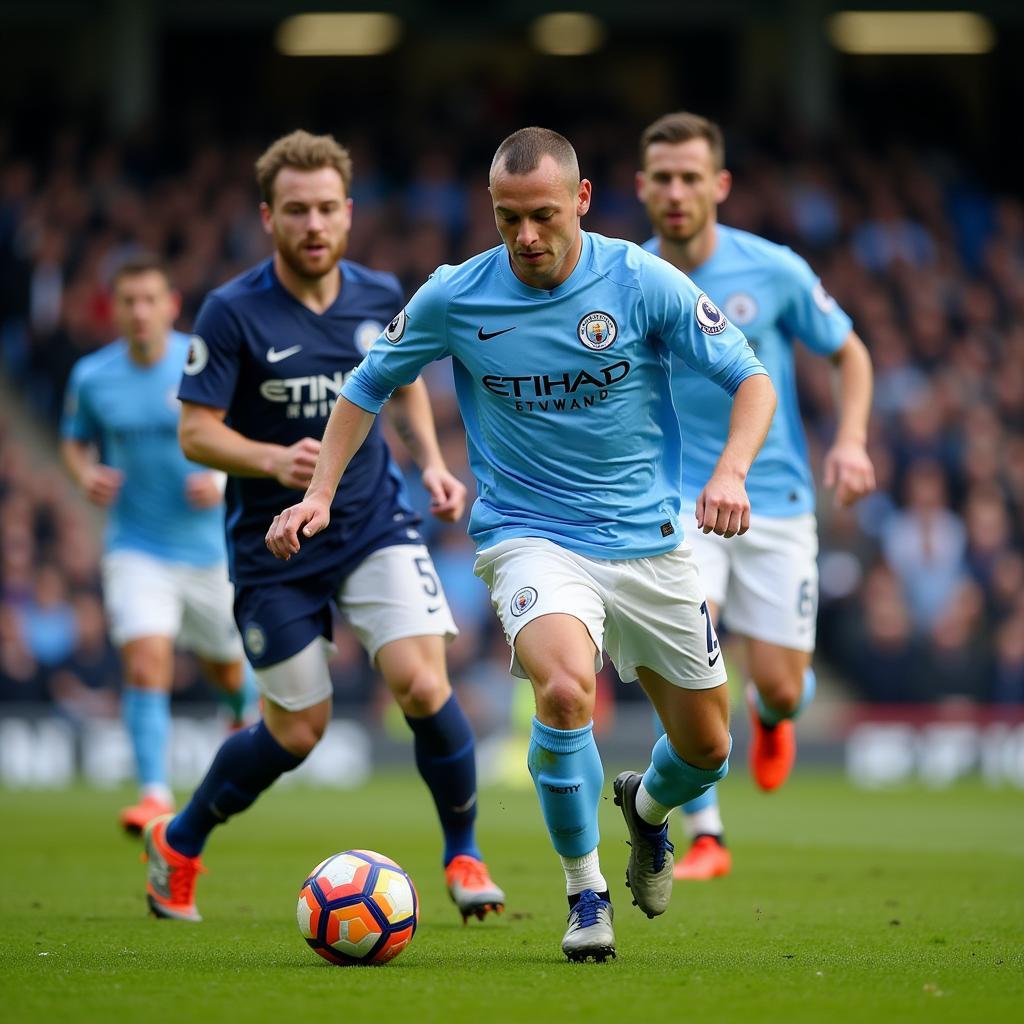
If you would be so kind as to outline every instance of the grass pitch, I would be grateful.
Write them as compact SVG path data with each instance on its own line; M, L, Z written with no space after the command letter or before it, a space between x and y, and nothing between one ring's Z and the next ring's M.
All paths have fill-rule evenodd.
M213 837L198 895L203 925L147 919L137 844L116 833L116 811L129 793L0 793L0 1018L3 1022L244 1020L248 1022L501 1022L749 1021L820 1022L1003 1021L1024 1020L1024 793L966 785L942 793L913 788L872 794L854 791L838 778L799 775L776 795L756 794L738 769L724 787L723 802L735 870L729 879L678 885L668 914L651 922L631 906L624 883L625 828L610 798L611 771L602 810L602 861L615 900L618 961L570 966L558 949L566 913L559 865L550 848L533 790L485 790L481 795L480 837L494 876L509 894L508 912L500 919L463 926L444 890L436 825L428 796L417 778L381 778L351 794L279 787ZM326 855L352 847L373 848L398 860L416 880L423 912L415 941L394 963L378 968L332 968L305 947L293 922L297 891L307 871Z

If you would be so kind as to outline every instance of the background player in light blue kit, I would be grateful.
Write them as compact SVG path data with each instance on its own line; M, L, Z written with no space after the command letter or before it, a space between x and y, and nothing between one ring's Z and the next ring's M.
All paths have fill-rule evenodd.
M231 612L233 593L226 571L223 529L223 477L185 459L177 442L180 405L176 388L189 351L189 338L171 330L179 305L163 266L154 259L139 257L121 266L113 281L114 314L123 337L76 363L68 384L62 428L62 455L67 468L90 502L109 509L103 566L104 599L112 637L121 652L124 669L123 716L132 744L141 795L140 802L121 811L122 826L138 834L151 819L172 809L167 762L174 641L195 652L206 675L223 693L240 725L245 701L243 652Z
M656 233L644 246L687 274L744 331L775 384L780 404L764 445L747 478L753 527L748 535L727 545L715 536L695 537L694 548L713 617L721 607L725 625L744 637L748 671L753 684L747 691L753 729L751 764L755 779L765 791L781 786L791 770L796 752L793 721L813 698L815 683L810 663L814 646L818 583L814 485L797 401L794 341L798 338L814 353L829 358L838 371L838 420L835 440L824 461L824 482L846 506L874 489L874 470L865 448L872 393L871 359L847 316L828 295L807 263L786 247L717 223L717 205L727 198L732 178L724 168L724 142L719 126L691 113L674 113L657 120L643 132L637 188ZM729 403L720 392L673 354L672 387L681 430L691 442L683 466L683 497L692 510L729 428ZM691 848L675 869L677 878L707 878L729 873L731 866L714 788L683 808Z
M390 325L346 384L329 422L306 499L275 517L266 545L281 559L303 557L321 542L300 543L329 527L332 501L348 487L348 470L385 400L431 361L451 356L473 471L480 485L469 528L479 550L475 571L485 581L513 652L513 672L532 681L537 704L528 759L546 823L564 869L570 912L562 949L571 961L615 955L611 902L599 861L597 814L604 772L593 736L595 673L606 648L624 680L639 680L667 727L645 775L624 771L614 786L632 841L627 877L635 901L649 917L664 913L672 890L672 862L666 822L671 809L698 795L726 773L730 742L723 662L679 519L681 438L672 404L666 363L673 352L735 397L729 437L698 503L698 525L729 537L747 530L748 505L742 480L768 428L775 402L771 384L742 336L681 273L631 243L584 233L579 222L590 206L591 189L566 138L545 129L528 127L507 138L495 153L489 181L496 222L504 243L457 267L440 267Z
M155 821L146 834L149 905L156 915L198 921L194 892L200 853L214 828L249 807L278 777L299 765L320 739L330 720L333 689L327 663L333 634L332 606L340 608L395 697L413 733L416 763L436 806L444 837L443 861L448 891L464 919L502 910L505 895L490 877L475 838L476 788L474 736L447 679L445 644L457 631L400 475L380 431L375 431L351 469L350 487L334 502L332 526L317 546L285 566L274 560L263 543L271 516L309 482L325 423L343 382L403 303L397 278L343 259L351 220L351 159L332 137L297 131L274 142L256 163L264 228L274 241L274 255L208 295L197 319L191 357L181 381L183 447L192 457L229 473L227 517L230 567L236 586L235 616L264 699L262 721L225 742L182 813ZM466 487L449 472L440 453L425 385L416 380L395 404L396 427L419 466L436 517L457 521L464 507Z

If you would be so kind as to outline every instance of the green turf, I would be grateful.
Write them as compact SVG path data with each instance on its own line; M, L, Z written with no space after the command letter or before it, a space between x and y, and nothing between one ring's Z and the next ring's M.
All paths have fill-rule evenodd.
M736 863L732 878L678 887L668 914L650 922L630 905L622 880L626 851L623 826L609 798L603 804L603 866L613 886L619 959L602 965L567 965L558 948L565 914L560 868L549 846L532 791L486 790L481 797L481 836L494 874L509 894L504 917L463 927L443 889L432 809L417 780L390 778L351 794L279 788L214 838L206 855L210 876L200 879L201 926L147 919L136 845L117 834L112 821L123 793L0 793L0 1020L42 1022L238 1020L257 1022L371 1022L604 1021L757 1022L1006 1021L1024 1018L1024 794L969 785L942 792L913 789L869 794L852 790L840 779L802 776L771 797L755 793L741 777L726 785L726 816ZM380 968L331 968L303 945L294 922L295 895L306 871L322 858L347 847L369 847L397 858L417 881L423 911L414 943L394 963Z

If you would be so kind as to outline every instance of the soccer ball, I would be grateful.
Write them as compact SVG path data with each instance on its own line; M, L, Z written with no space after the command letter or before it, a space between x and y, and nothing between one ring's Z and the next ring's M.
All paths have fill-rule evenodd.
M390 859L372 851L351 850L328 858L314 868L302 885L297 904L297 920L300 931L310 948L335 965L381 964L393 959L411 942L418 922L418 897L411 879L401 867Z

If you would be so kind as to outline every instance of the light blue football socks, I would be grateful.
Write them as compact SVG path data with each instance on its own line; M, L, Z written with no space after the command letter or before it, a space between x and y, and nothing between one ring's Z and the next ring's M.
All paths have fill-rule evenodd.
M801 700L795 709L789 714L781 713L770 708L765 704L759 692L755 690L755 703L758 715L763 724L770 727L778 724L782 721L788 719L795 719L800 716L813 699L816 692L816 676L812 667L808 666L804 673Z
M122 695L122 717L131 742L134 756L138 781L143 790L161 788L168 790L168 749L170 729L170 694L164 691L138 688L125 685Z
M528 763L541 804L542 813L556 852L563 857L580 858L593 852L599 844L598 809L604 778L603 766L593 735L593 722L575 730L561 730L546 725L533 718Z

